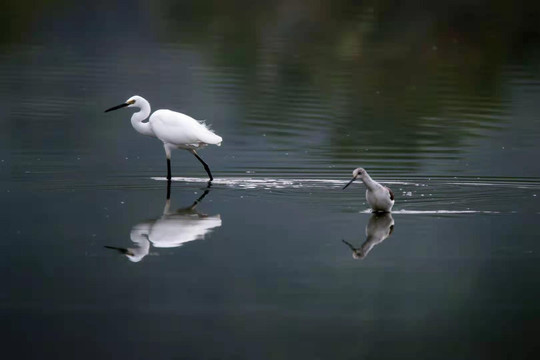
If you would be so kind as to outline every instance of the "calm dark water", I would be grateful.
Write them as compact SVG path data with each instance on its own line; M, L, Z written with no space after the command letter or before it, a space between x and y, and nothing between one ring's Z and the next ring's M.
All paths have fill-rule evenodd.
M162 358L166 359L369 358L532 358L537 341L532 330L539 320L540 188L540 33L537 27L540 6L535 2L446 1L431 5L403 4L390 1L313 3L309 1L234 2L93 2L85 5L46 0L32 5L8 0L0 16L5 28L0 37L0 190L4 235L0 245L0 313L3 349L19 358ZM129 124L130 109L106 114L102 111L136 94L147 97L154 109L170 108L207 121L224 140L222 147L209 147L199 153L210 165L216 179L209 189L201 165L188 152L173 152L173 181L167 203L166 164L161 143L137 134ZM394 190L396 202L392 216L378 217L368 213L361 184L340 190L358 165Z

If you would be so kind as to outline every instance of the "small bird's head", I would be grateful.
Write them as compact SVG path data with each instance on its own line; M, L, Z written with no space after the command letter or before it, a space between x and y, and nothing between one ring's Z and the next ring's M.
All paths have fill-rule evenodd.
M361 168L357 168L353 170L352 175L353 173L353 177L343 188L343 189L347 188L349 185L357 179L359 178L362 180L363 180L368 176L369 176L365 170L366 169Z
M354 178L359 178L363 179L367 173L364 168L356 168L352 173Z
M125 103L112 107L104 111L107 112L119 109L125 107L137 107L142 108L141 103L146 100L141 97L137 95L130 97Z

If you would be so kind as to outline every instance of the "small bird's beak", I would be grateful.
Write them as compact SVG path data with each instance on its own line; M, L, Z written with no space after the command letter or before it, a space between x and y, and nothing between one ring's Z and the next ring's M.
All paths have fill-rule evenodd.
M125 107L129 106L131 104L129 103L125 103L118 105L110 108L104 111L107 112L119 109Z
M353 177L343 188L342 190L346 188L357 179L357 177Z

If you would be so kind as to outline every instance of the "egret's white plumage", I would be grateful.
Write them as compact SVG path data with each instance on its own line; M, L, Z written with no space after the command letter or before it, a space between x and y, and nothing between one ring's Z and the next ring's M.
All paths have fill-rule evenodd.
M209 144L221 145L222 138L214 133L204 124L194 119L187 115L169 110L156 110L150 117L149 123L155 136L161 140L165 144L172 145L173 147L185 149L198 149Z
M154 220L141 223L134 226L131 233L131 238L134 243L137 236L142 237L149 240L155 248L172 248L181 246L186 243L196 240L204 239L206 234L210 232L215 228L222 226L221 216L219 214L211 216L197 212L194 207L190 207L173 212L169 211L170 204L170 200L167 200L163 216Z
M388 187L384 186L373 180L364 168L358 168L353 171L353 177L351 181L345 185L343 189L347 187L354 181L359 178L366 185L366 199L369 205L374 212L390 212L395 202L393 192Z
M221 214L211 215L207 215L196 210L196 207L209 192L208 188L204 193L189 206L175 211L170 210L171 205L170 196L167 197L162 216L156 219L139 223L133 226L130 235L131 240L135 246L128 248L124 248L109 246L105 247L116 250L122 253L132 262L139 262L149 253L151 244L154 248L170 248L179 247L188 242L204 239L206 235L222 225ZM168 188L168 195L171 188Z
M171 179L170 161L171 157L171 150L176 149L184 149L190 151L203 165L209 176L210 180L214 180L208 166L199 156L195 151L211 144L221 146L222 138L209 129L207 125L196 120L187 115L166 109L157 110L150 117L151 109L149 102L142 97L137 95L131 97L124 103L106 110L106 112L125 107L138 107L140 110L132 115L131 123L135 130L144 135L156 137L163 142L165 151L167 158L167 180ZM143 121L149 117L149 122Z

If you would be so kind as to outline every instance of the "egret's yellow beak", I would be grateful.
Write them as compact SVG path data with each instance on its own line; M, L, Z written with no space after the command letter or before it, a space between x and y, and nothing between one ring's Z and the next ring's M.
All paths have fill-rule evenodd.
M125 107L129 106L131 104L127 103L123 103L123 104L118 105L110 108L104 111L107 112L119 109Z
M130 100L125 103L112 107L104 111L107 112L119 109L125 107L126 107L135 103L135 100Z

